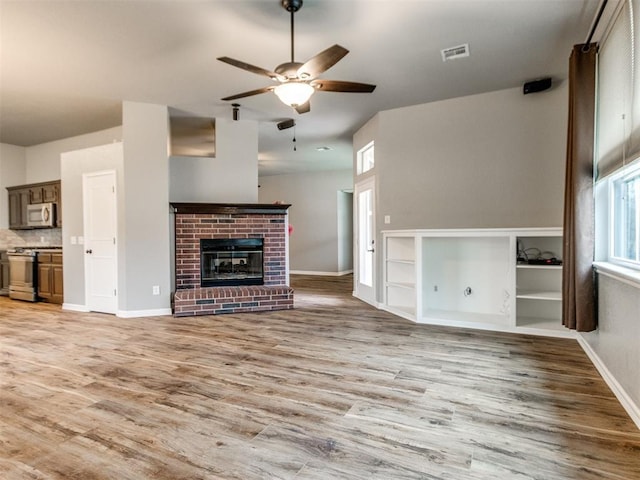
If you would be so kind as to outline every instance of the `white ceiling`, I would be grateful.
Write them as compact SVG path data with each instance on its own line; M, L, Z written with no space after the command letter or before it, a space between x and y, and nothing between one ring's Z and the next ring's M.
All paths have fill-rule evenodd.
M28 146L119 125L122 100L168 105L177 111L194 115L231 119L232 107L222 97L267 86L270 80L215 60L224 55L270 70L289 59L290 15L274 0L0 0L0 142ZM240 119L260 121L259 168L262 175L310 170L350 168L352 160L351 135L378 111L522 85L526 81L550 75L556 83L566 78L568 58L572 44L584 42L600 0L307 0L296 15L295 60L302 62L333 44L341 44L351 52L320 78L377 84L372 94L318 92L311 98L312 112L300 116L270 93L241 99ZM442 63L440 49L469 43L471 57ZM278 131L276 122L292 117L296 119L297 152L293 152L293 129ZM329 152L317 152L319 146L332 147Z

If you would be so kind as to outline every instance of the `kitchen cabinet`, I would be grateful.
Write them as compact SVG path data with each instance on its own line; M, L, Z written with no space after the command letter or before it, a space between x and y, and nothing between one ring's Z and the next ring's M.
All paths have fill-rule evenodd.
M9 293L9 263L8 256L6 251L2 250L0 253L0 296L7 296Z
M38 252L37 256L38 274L38 298L43 301L51 303L63 304L63 276L62 253L58 253Z
M30 192L29 188L19 187L8 187L9 219L9 229L24 229L28 228L27 221L27 207L30 203Z
M7 187L9 204L9 228L14 230L27 229L32 228L27 225L27 206L31 204L52 203L55 205L56 215L56 227L62 227L61 181L56 181L10 187Z

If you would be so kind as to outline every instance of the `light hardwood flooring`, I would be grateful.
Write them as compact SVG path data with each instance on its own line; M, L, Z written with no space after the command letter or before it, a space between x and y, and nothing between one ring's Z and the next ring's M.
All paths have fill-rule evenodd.
M54 305L23 303L0 297L0 479L172 479L347 479L550 480L640 479L640 433L575 341L412 324L355 300L351 295L351 277L338 278L295 276L296 308L290 311L186 318L159 317L124 319L108 315L67 312Z

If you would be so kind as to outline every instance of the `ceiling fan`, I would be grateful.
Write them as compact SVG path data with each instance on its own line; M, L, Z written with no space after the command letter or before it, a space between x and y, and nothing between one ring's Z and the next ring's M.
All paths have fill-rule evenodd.
M266 87L222 98L223 101L229 101L273 91L283 103L294 108L300 114L310 112L309 98L316 91L360 93L369 93L374 91L376 85L344 81L319 79L318 76L333 66L349 52L342 46L336 44L319 53L304 63L294 62L294 15L301 7L304 0L281 0L282 7L291 13L291 61L278 65L273 72L229 57L219 57L218 60L250 72L268 77L280 84Z

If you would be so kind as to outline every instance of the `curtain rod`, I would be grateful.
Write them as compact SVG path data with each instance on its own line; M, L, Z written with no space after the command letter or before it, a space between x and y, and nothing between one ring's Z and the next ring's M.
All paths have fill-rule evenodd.
M587 52L593 36L602 16L602 15L607 4L608 0L603 0L597 15L590 31L587 39L582 49L583 52Z

